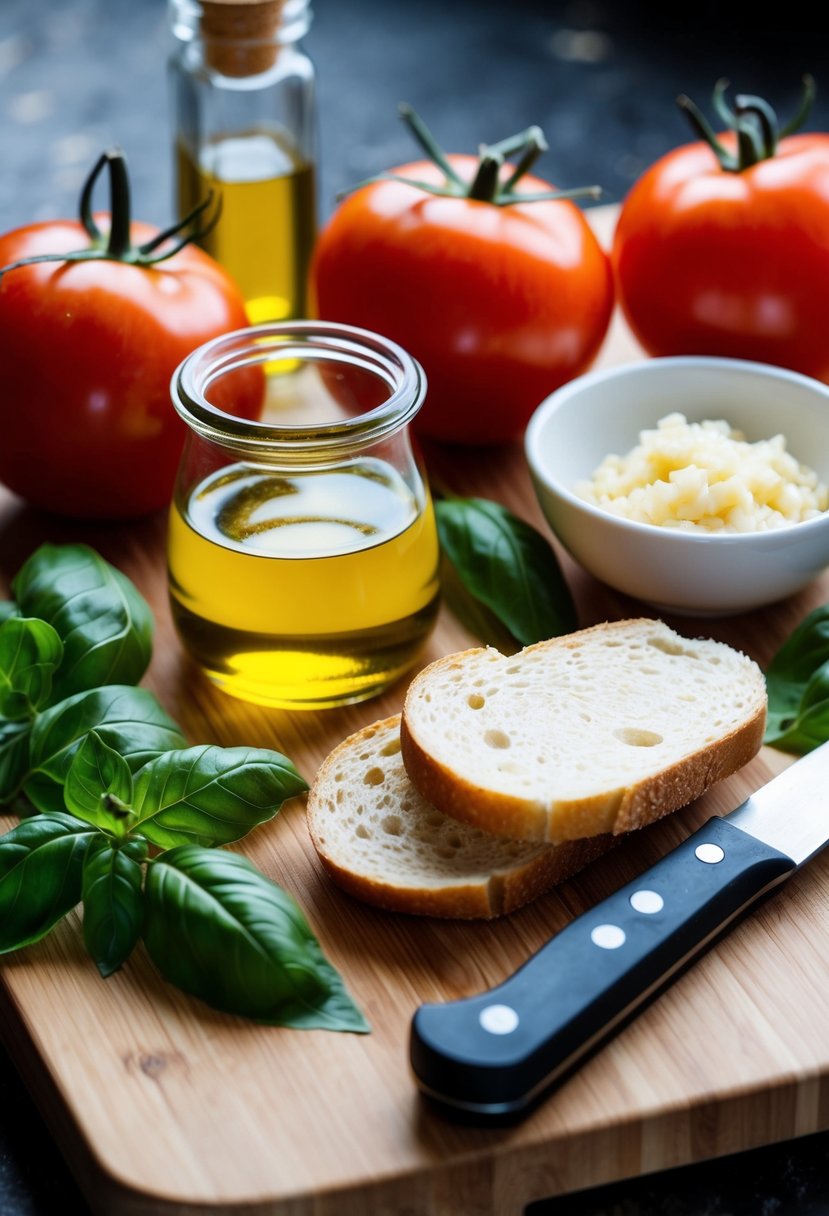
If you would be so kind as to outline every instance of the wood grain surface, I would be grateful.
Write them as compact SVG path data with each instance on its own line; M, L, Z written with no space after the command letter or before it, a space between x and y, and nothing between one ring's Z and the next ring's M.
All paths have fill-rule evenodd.
M161 981L140 948L124 969L104 983L84 953L76 913L43 942L2 962L0 1030L97 1214L242 1213L288 1216L515 1216L536 1199L829 1128L826 943L829 938L829 857L817 860L733 931L525 1120L512 1128L483 1130L458 1125L419 1098L407 1066L409 1022L418 1004L466 995L498 982L575 916L638 874L713 813L727 812L790 760L769 749L690 808L630 838L574 880L506 920L479 924L440 922L377 912L343 895L322 874L305 826L303 802L296 800L239 847L296 897L374 1029L370 1036L265 1028L214 1012ZM5 496L0 502L0 576L7 581L39 541L87 540L132 577L151 603L158 624L155 654L147 681L192 741L276 747L291 756L308 779L331 748L357 727L401 709L405 681L373 703L315 714L290 714L243 704L215 690L184 656L174 635L166 599L163 519L95 527L50 519ZM429 453L431 466L454 489L499 499L542 528L519 444L510 449L464 456ZM712 636L744 649L762 664L808 610L827 599L827 576L801 594L764 612L714 621L666 618L680 632ZM650 611L598 584L564 558L583 625ZM423 663L475 641L443 610ZM618 320L600 357L603 363L630 359L637 351ZM597 225L607 233L614 216L597 211Z

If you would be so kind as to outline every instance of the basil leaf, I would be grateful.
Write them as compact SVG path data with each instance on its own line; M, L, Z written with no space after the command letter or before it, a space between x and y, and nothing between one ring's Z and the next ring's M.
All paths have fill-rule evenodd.
M574 604L554 551L540 533L497 503L477 498L452 498L436 502L435 507L441 546L467 590L490 609L523 646L575 630L577 619Z
M132 805L136 818L132 826L155 844L167 848L182 844L219 845L238 840L257 825L273 817L285 800L305 791L308 787L289 760L279 753L261 749L234 747L199 746L157 757L137 773Z
M766 672L766 680L769 699L765 743L787 751L806 753L829 738L829 729L825 711L820 711L820 704L829 694L827 679L829 660L829 604L816 609L805 618L774 656Z
M817 670L806 686L798 707L793 716L782 717L777 733L771 742L777 749L803 754L813 749L829 739L829 661Z
M75 695L44 711L35 721L31 734L29 772L23 784L24 792L40 811L61 810L64 806L63 787L73 757L84 737L92 730L96 730L102 740L125 759L132 773L159 754L186 746L186 740L149 690L127 686L107 686Z
M117 827L112 812L105 803L106 795L112 796L127 808L132 803L133 781L129 765L121 755L106 744L94 729L82 741L74 755L68 770L63 792L67 810L79 818L107 831L113 831Z
M145 672L151 657L153 622L149 607L128 579L93 550L85 545L56 546L44 544L30 557L17 574L12 586L22 615L36 617L51 623L64 643L64 659L55 681L53 702L101 685L137 683Z
M83 905L83 936L86 949L104 978L118 970L130 955L140 936L143 919L143 863L147 855L147 844L140 840L133 840L119 847L102 838L99 844L96 840L87 853L83 869L82 893Z
M45 621L16 616L11 616L0 625L0 714L8 719L19 720L31 717L48 703L52 690L53 675L60 664L63 654L63 645L56 631Z
M513 654L518 648L518 644L496 615L471 593L464 585L445 553L441 557L440 583L442 599L459 622L475 637L488 646L496 648L504 654Z
M84 857L96 831L67 814L49 814L27 819L0 838L0 953L6 953L38 941L81 900Z
M0 601L0 624L13 617L19 615L18 607L14 600Z
M187 845L163 854L148 866L144 938L148 952L166 979L216 1008L273 1025L366 1032L369 1027L347 993L340 977L326 960L297 903L239 855Z
M29 722L0 722L0 804L5 804L11 801L18 790L29 769L29 745L31 726Z

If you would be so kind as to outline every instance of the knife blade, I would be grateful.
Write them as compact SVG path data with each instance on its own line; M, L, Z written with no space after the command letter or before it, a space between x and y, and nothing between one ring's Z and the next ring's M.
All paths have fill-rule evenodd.
M829 746L828 742L797 761L726 816L715 817L639 877L579 917L548 942L508 979L488 991L448 1003L423 1005L413 1015L410 1038L410 1061L418 1087L429 1097L481 1122L519 1118L658 993L716 938L754 904L793 874L829 842Z

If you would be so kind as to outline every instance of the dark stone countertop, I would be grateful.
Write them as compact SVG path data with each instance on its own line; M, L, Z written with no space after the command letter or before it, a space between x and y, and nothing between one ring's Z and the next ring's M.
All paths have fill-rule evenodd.
M829 78L825 24L764 29L746 4L698 3L692 19L678 20L676 7L647 2L428 0L403 5L377 0L318 0L307 46L316 64L319 83L322 215L330 213L334 192L376 171L412 158L412 147L395 114L399 100L413 103L447 149L470 150L538 122L552 147L537 170L563 187L600 182L607 201L620 201L638 174L659 155L690 137L673 103L680 90L706 105L714 80L727 74L741 91L764 93L785 114L795 106L801 72L810 70L824 86L810 126L829 130ZM164 0L4 0L0 9L1 231L37 219L74 214L79 186L102 147L117 141L131 160L135 213L150 222L169 222L171 207L170 141L164 66L168 45ZM772 1148L534 1205L529 1216L829 1216L829 1134L820 1134ZM44 1216L87 1208L7 1056L0 1054L0 1216Z

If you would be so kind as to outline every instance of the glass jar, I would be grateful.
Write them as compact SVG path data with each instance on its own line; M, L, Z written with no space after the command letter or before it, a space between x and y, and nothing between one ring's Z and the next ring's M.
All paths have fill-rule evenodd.
M222 198L218 223L198 242L227 269L241 287L251 323L306 316L306 276L316 228L314 67L298 43L310 26L311 12L306 0L170 0L170 15L176 46L170 61L171 97L175 143L175 193L179 219L187 215L212 192Z
M408 426L423 402L426 386L422 369L402 348L380 336L345 325L299 322L255 327L216 338L194 351L179 367L172 381L173 404L188 426L169 526L169 584L174 621L185 647L209 677L230 694L271 706L314 709L364 700L382 691L412 666L434 622L438 603L438 545L431 497L411 448Z

